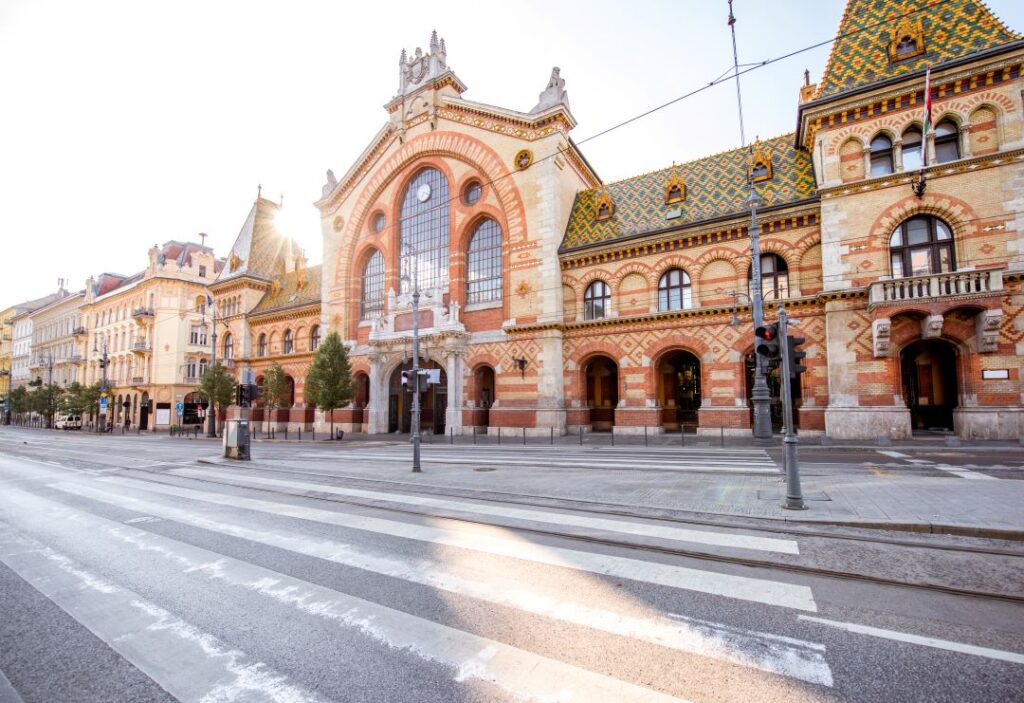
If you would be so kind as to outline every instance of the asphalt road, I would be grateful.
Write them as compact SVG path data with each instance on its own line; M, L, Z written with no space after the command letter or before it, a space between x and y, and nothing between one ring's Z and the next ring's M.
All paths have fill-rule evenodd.
M298 476L195 464L215 447L208 441L66 435L4 428L0 441L0 700L47 701L587 701L1007 701L1024 699L1024 609L1020 602L794 571L786 565L820 563L833 546L822 536L721 526L699 526L463 499L377 489L356 496L351 485L313 474L300 477L321 491L294 492ZM729 452L715 471L774 470L764 455ZM970 563L978 582L1006 578L1007 560L982 555ZM879 543L869 557L881 563L909 559L907 548ZM347 461L373 462L375 452L370 444L349 455ZM645 476L695 469L680 459ZM618 536L619 542L579 539L579 531ZM501 460L553 461L521 450ZM268 457L295 449L266 444L259 448ZM644 456L613 458L643 469ZM573 463L580 457L565 450L557 461ZM373 503L333 500L329 497L370 499ZM853 460L848 471L871 470Z

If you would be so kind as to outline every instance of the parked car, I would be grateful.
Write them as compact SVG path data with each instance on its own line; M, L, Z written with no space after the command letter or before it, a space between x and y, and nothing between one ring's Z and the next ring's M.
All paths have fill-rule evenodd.
M58 418L55 424L56 429L69 430L81 430L82 426L81 416L76 415L70 415L64 416Z

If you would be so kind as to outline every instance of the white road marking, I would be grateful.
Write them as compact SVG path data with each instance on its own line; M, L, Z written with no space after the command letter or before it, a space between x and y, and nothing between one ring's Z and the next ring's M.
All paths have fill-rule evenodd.
M219 583L265 597L301 612L359 632L383 644L453 669L453 681L476 679L500 687L516 698L556 703L583 701L598 703L685 703L682 699L613 678L339 592L265 568L92 515L31 494L14 491L4 494L8 508L17 509L27 521L37 520L58 529L66 525L100 532L153 558L165 559L190 579L215 579ZM230 657L232 666L241 669L231 685L260 685L272 700L287 703L315 700L288 686L289 697L279 696L270 684L282 686L281 679L251 665L237 667L238 651L223 651L217 641L150 604L119 603L117 608L95 608L96 595L88 592L84 610L92 609L105 626L114 628L121 619L109 617L112 609L122 616L126 604L154 621L143 632L170 633L191 646L200 645L209 660ZM30 571L43 557L39 548L27 550L16 545L14 559L28 554L29 563L22 571ZM47 592L46 573L40 590L53 600L74 598L65 591L83 594L83 589L65 588ZM196 682L208 678L191 666L175 664L180 679ZM110 595L119 596L127 592L90 575L98 588L113 589ZM158 652L162 661L182 661L177 655L149 647L149 653ZM203 701L230 700L238 696L207 695ZM183 696L168 688L183 701L201 700L193 695ZM136 642L139 633L132 632L124 642ZM12 556L1 550L5 563ZM0 546L7 543L0 534Z
M824 646L820 644L673 615L679 622L672 622L663 617L637 617L573 600L572 594L554 593L507 580L502 574L493 579L475 580L457 574L444 562L431 559L401 559L396 556L376 556L347 543L310 537L300 532L260 530L201 516L194 508L184 509L78 484L65 483L54 487L72 494L160 516L167 519L274 547L397 578L526 612L644 641L661 646L734 663L817 684L832 686L832 673L824 657Z
M187 468L174 471L176 475L201 476L213 476L232 479L237 485L243 486L247 483L293 488L405 504L562 525L568 525L625 534L659 538L669 540L790 554L799 554L798 543L794 540L760 537L748 535L697 530L655 524L623 521L564 513L410 495L348 488L317 483L250 476L241 476L237 473L208 469L200 470Z
M131 591L109 582L77 565L73 560L33 539L8 529L0 531L0 560L30 584L163 688L182 701L229 701L248 696L280 703L299 703L320 701L315 694L287 683L287 677L275 672L266 665L189 624ZM175 667L167 667L167 661L175 662Z
M531 543L495 537L495 528L480 529L462 524L458 530L361 516L276 502L212 493L118 477L102 477L98 481L206 502L331 524L353 529L482 552L577 570L776 606L817 612L811 588L800 585L733 575Z
M1000 480L996 477L992 476L976 471L964 468L941 464L936 464L933 468L955 475L965 479L976 480Z
M0 673L0 703L23 703L23 700L10 682L5 676L1 670Z
M849 632L940 649L1024 665L1024 654L994 649L912 634L858 624L830 620L811 616L799 615L799 619L845 630Z

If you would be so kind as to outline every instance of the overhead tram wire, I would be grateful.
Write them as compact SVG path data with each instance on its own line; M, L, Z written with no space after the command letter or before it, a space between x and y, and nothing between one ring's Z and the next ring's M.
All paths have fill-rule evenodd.
M952 0L936 0L920 7L842 34L800 48L774 58L769 58L757 63L745 64L746 68L739 70L729 69L717 78L699 87L670 100L624 120L574 143L576 147L588 143L710 89L718 85L731 81L749 73L835 42L843 38L850 37L894 22L917 13L946 4ZM457 200L461 195L454 195L441 202L412 216L404 218L399 217L395 223L388 223L377 234L397 227L404 222L411 219L421 217L426 213L446 207ZM569 149L559 149L552 154L538 158L526 170L537 164L565 154ZM484 185L492 186L499 181L512 177L515 172L511 171L500 176L484 181Z

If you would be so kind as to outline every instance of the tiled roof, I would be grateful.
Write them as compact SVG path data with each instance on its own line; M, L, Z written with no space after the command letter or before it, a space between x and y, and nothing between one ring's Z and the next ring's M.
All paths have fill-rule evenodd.
M577 195L562 244L563 249L599 244L676 225L685 225L748 211L750 148L743 147L585 191ZM756 183L757 192L767 206L799 201L815 196L815 186L809 154L793 149L793 133L760 142L760 150L770 157L772 164L772 178ZM665 186L672 176L673 168L685 179L687 194L682 202L666 204ZM598 201L603 192L614 202L614 213L609 219L597 220Z
M216 280L221 281L245 274L249 274L268 279L285 272L284 261L292 259L301 252L294 241L278 232L274 225L274 218L279 209L279 205L260 196L253 205L227 258L227 263Z
M1011 31L979 0L909 0L905 2L890 0L849 0L847 5L816 97L824 97L911 72L1014 41L1021 37ZM900 61L892 61L890 57L890 43L902 22L918 23L923 33L924 52Z
M277 275L272 279L278 283L272 286L252 311L253 314L291 307L297 307L314 303L320 303L321 289L321 264Z

